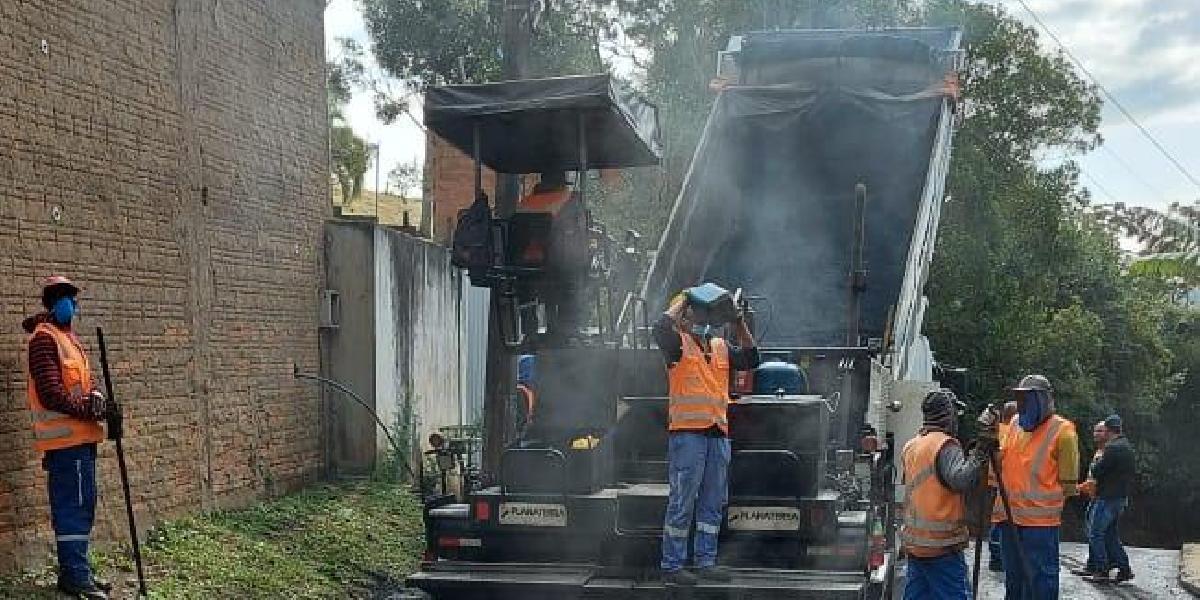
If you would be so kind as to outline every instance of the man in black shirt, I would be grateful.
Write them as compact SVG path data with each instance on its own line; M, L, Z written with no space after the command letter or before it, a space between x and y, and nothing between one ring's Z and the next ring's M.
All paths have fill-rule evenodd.
M1092 467L1092 475L1096 481L1096 499L1092 507L1088 533L1090 554L1095 565L1103 565L1100 570L1084 576L1089 580L1099 582L1123 582L1133 578L1128 557L1121 543L1118 526L1119 517L1127 505L1136 472L1136 458L1132 447L1124 435L1121 418L1114 414L1105 419L1106 438L1103 455ZM1110 579L1110 571L1113 567L1119 571L1114 579Z

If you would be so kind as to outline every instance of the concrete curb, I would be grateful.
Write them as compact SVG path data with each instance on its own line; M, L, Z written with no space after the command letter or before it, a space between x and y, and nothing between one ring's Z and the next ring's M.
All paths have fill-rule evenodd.
M1181 550L1179 579L1181 587L1196 597L1200 598L1200 543L1189 543L1183 545Z

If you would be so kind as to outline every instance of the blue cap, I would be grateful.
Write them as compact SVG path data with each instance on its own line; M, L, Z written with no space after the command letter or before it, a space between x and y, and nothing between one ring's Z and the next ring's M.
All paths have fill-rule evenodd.
M1114 413L1104 419L1103 423L1106 428L1119 431L1122 427L1123 422L1121 417Z

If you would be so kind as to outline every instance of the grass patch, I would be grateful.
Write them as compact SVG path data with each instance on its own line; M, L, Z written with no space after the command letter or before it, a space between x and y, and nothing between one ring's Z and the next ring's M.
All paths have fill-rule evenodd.
M160 525L152 532L143 549L152 598L327 598L368 597L371 589L397 584L415 568L423 547L420 509L417 500L400 484L374 481L334 486L321 486L249 508L186 518ZM53 598L54 570L50 568L0 580L0 592L4 597ZM100 572L115 580L124 597L132 597L135 584L132 565L122 557L99 555L94 559Z

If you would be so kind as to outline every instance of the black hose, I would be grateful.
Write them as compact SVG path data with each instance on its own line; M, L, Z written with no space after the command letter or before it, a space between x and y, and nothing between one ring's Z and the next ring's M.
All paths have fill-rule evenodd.
M360 397L346 386L338 381L310 374L301 373L297 364L293 372L296 379L312 380L339 390L350 397L370 413L388 440L396 455L398 460L408 475L416 481L416 476L404 456L405 452L396 441L387 427L380 418L375 410ZM423 485L422 481L417 481L418 485Z

